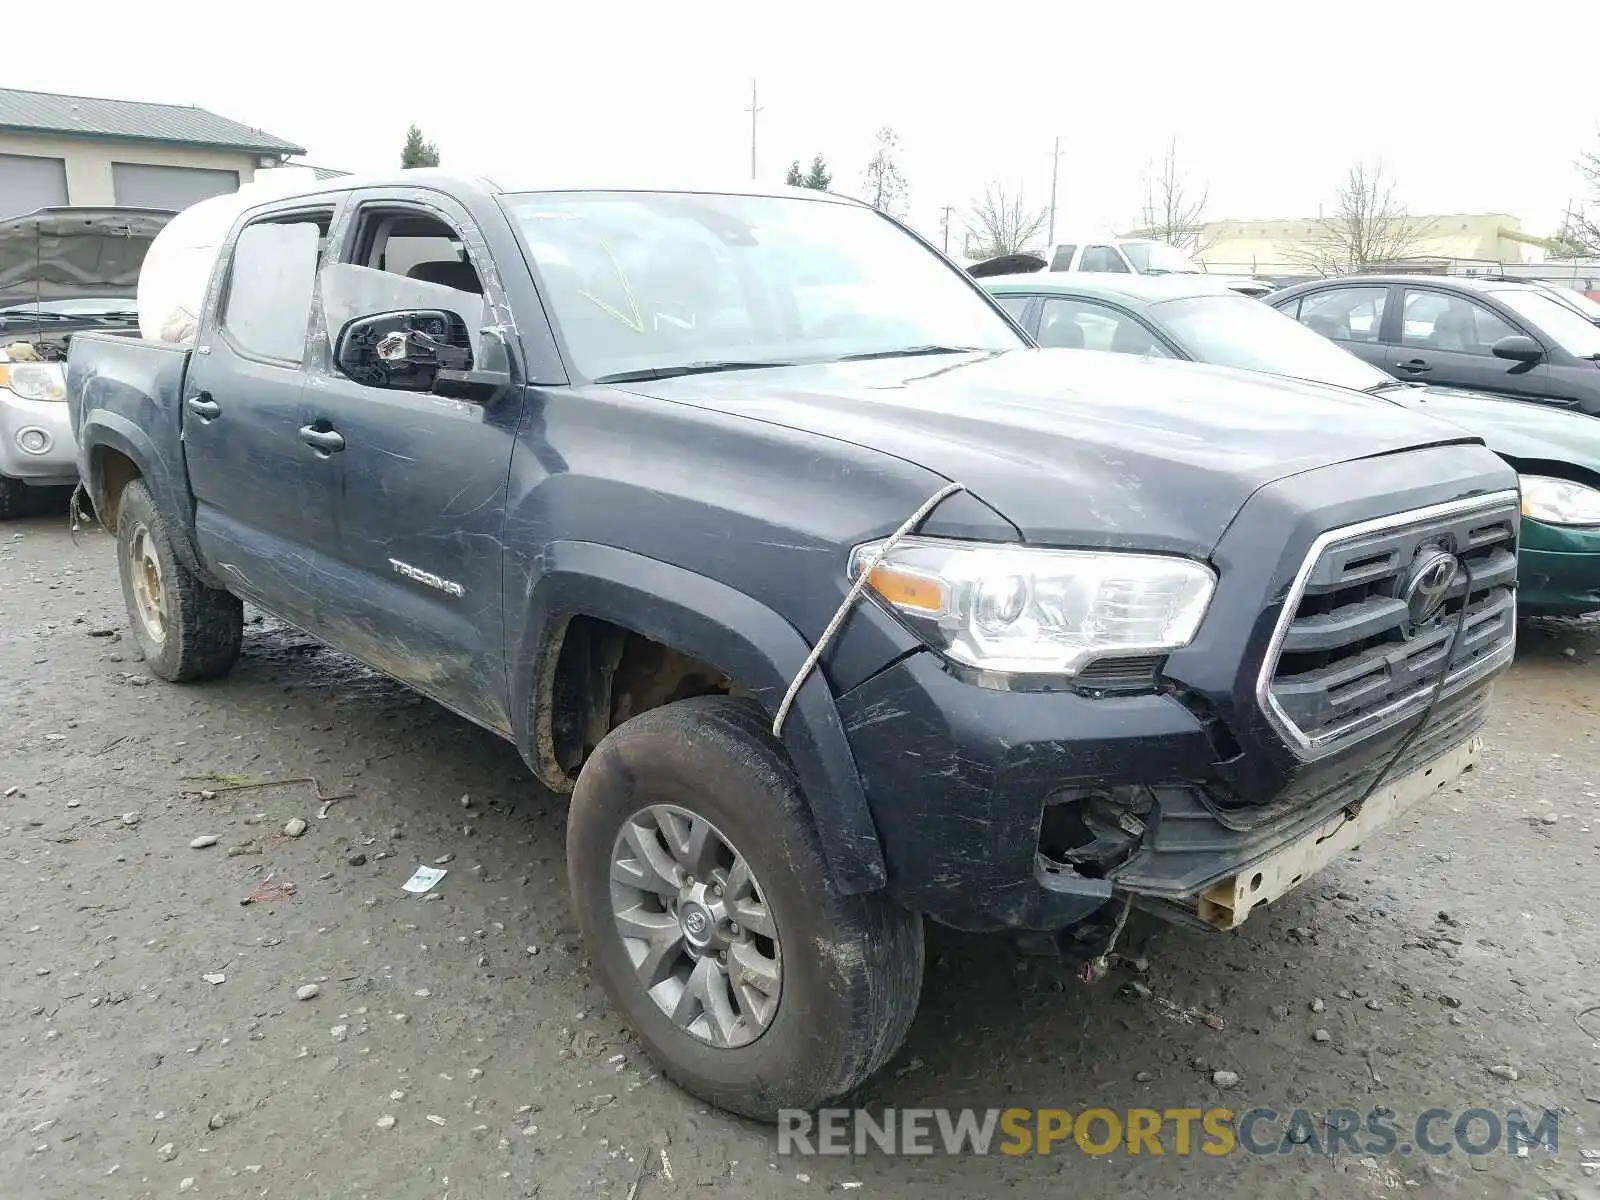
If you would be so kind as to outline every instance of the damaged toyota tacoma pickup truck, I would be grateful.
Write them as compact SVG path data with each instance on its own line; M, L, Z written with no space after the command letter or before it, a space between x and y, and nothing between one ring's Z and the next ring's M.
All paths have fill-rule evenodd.
M192 347L78 335L67 380L84 482L116 548L133 630L151 671L174 682L222 676L239 657L246 600L513 741L542 785L571 795L566 845L571 898L595 972L665 1073L705 1100L758 1118L839 1098L889 1059L910 1025L922 980L924 917L968 931L1023 931L1072 943L1071 929L1097 929L1085 974L1097 975L1133 899L1200 927L1231 928L1471 765L1492 680L1513 656L1519 498L1515 473L1469 433L1348 392L1191 364L1034 347L979 287L920 238L868 206L813 191L524 190L436 172L415 171L274 200L241 215L220 253Z

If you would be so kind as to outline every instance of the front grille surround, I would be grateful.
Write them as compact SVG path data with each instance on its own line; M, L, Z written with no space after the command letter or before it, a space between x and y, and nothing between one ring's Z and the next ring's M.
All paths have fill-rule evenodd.
M1256 699L1266 718L1296 756L1305 761L1327 757L1424 711L1444 671L1449 670L1440 698L1456 694L1509 663L1515 651L1515 575L1520 496L1513 490L1402 512L1325 532L1310 547L1290 586L1256 680ZM1407 571L1419 550L1438 545L1471 562L1474 578L1469 595L1464 572L1459 572L1437 621L1421 631L1411 630L1401 592ZM1463 603L1468 608L1459 646L1450 645Z

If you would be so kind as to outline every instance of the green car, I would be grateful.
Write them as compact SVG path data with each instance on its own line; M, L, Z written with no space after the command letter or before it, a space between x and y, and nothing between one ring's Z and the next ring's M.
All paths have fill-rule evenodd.
M1199 276L1079 275L1042 273L982 278L981 283L1041 346L1086 349L1165 357L1270 373L1357 390L1470 430L1521 474L1523 513L1519 574L1519 611L1528 616L1568 616L1600 611L1600 419L1542 405L1449 388L1402 383L1271 307Z

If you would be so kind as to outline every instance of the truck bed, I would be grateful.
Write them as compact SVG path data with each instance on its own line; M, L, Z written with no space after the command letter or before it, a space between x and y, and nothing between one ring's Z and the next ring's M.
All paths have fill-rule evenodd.
M190 350L187 345L84 332L73 337L67 361L67 387L74 435L77 441L79 471L103 520L107 519L103 496L105 473L92 469L97 457L112 453L124 455L138 466L162 511L185 516L186 533L191 531L193 507L186 480L182 442L183 386Z

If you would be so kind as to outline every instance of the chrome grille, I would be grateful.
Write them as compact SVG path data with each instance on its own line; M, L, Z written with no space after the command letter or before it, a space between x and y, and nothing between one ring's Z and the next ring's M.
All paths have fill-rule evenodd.
M1448 676L1443 694L1452 694L1507 662L1514 652L1517 533L1520 519L1519 496L1509 492L1394 515L1323 534L1313 546L1292 585L1258 680L1257 696L1268 718L1301 757L1315 758L1411 717L1424 708L1443 674ZM1438 610L1419 621L1408 602L1408 588L1425 559L1438 549L1454 556L1460 564ZM1464 605L1467 612L1459 644L1451 644Z

